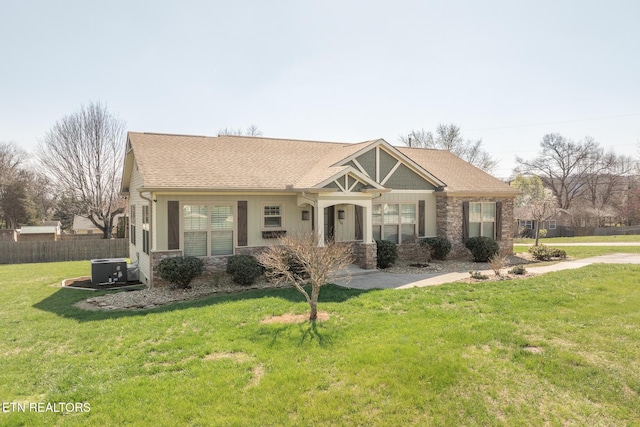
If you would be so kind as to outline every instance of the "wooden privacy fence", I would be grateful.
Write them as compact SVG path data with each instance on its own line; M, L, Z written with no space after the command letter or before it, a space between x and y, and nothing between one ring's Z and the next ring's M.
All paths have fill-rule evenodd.
M16 242L0 242L0 264L34 263L85 260L104 258L115 258L128 257L128 239L105 239L99 240L88 239L83 240Z

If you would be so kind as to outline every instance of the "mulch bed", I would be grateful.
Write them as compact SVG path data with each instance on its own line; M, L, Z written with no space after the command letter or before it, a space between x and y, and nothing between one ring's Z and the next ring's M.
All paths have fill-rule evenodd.
M64 281L63 287L78 288L82 289L103 290L110 290L127 289L133 287L138 290L142 284L143 287L145 285L141 282L137 281L132 281L124 283L117 283L106 285L96 284L92 284L91 279L83 277L82 278L70 279Z

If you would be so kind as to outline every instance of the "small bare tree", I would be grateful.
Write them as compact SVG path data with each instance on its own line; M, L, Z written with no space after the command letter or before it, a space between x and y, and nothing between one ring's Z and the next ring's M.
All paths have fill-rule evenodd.
M271 246L264 252L257 257L259 261L266 269L266 276L275 283L292 283L297 290L302 293L309 304L310 310L309 320L313 321L317 320L317 306L320 288L328 282L339 271L345 269L354 261L349 246L328 242L323 246L319 246L319 235L314 232L300 232L280 238L277 245ZM311 285L311 295L303 287L306 283Z

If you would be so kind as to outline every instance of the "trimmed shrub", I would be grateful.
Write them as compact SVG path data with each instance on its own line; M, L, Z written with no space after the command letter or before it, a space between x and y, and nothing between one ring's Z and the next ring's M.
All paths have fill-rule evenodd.
M233 282L242 285L249 286L253 284L257 278L263 274L264 270L261 264L257 260L256 258L250 255L233 255L227 259L227 271L232 277Z
M192 280L203 273L204 267L202 259L194 257L189 256L185 257L174 257L162 259L157 267L161 278L168 281L173 285L180 288L189 288Z
M448 254L451 252L452 248L451 242L447 239L442 237L430 237L422 240L420 244L426 245L429 247L432 258L438 260L445 260Z
M543 261L547 261L553 258L559 258L566 259L566 251L556 248L551 248L545 245L540 245L538 246L533 246L529 248L529 253L537 260Z
M488 237L473 237L469 238L465 244L466 248L470 250L473 256L474 262L488 262L490 258L499 252L499 246L497 242L493 239Z
M479 280L487 280L489 277L481 272L479 271L469 271L471 278Z
M523 275L527 272L524 266L522 265L518 265L516 266L515 266L508 271L511 274L519 275Z
M376 240L377 248L377 267L383 269L387 268L394 264L398 257L398 253L397 248L395 244L391 242L383 240Z

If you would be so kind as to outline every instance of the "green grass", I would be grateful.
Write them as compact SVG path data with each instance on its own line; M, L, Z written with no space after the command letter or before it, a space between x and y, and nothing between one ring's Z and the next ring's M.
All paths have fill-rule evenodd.
M551 245L555 243L582 243L586 242L590 243L603 242L640 242L640 235L615 235L611 236L587 236L565 237L542 238L538 241L544 244ZM517 238L513 240L517 244L534 244L536 239L529 238Z
M565 251L570 258L579 259L603 255L618 253L640 253L640 246L556 246L556 247ZM514 244L514 252L527 252L529 247L529 246ZM549 243L548 247L553 247L555 246Z
M4 402L89 402L91 411L83 414L0 413L0 425L48 426L125 425L173 426L178 425L236 426L255 425L453 425L640 425L640 268L636 266L599 265L522 280L471 284L454 284L410 290L357 291L328 286L321 292L319 308L332 314L328 321L311 324L263 324L259 321L271 315L306 312L308 306L295 290L252 291L242 295L219 296L144 312L87 312L74 308L72 303L96 294L48 286L64 278L87 274L88 262L0 266L0 395Z

